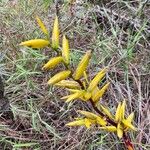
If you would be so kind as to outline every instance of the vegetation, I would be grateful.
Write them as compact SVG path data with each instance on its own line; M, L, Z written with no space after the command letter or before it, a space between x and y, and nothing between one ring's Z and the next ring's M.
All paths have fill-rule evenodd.
M147 46L149 45L148 36L148 18L147 13L149 2L126 2L122 1L118 2L101 2L95 1L91 3L90 1L78 2L68 1L64 3L54 3L50 1L45 1L41 2L32 0L24 1L18 1L7 2L1 2L1 6L2 45L2 70L1 74L5 80L5 95L8 97L14 117L1 116L1 145L2 149L124 149L124 142L128 149L132 149L131 139L135 149L148 149L149 146L148 141L148 122L149 78L149 52ZM135 118L133 123L137 128L137 132L130 132L130 138L126 135L127 127L136 130L131 123L134 115L130 112L135 112ZM69 126L79 125L86 125L87 131L84 127L68 128L65 124ZM105 132L107 131L116 132L119 138L123 137L124 141L118 139L115 134ZM60 43L59 36L62 36L62 49ZM75 118L80 114L85 117ZM59 98L66 99L67 104ZM127 112L125 112L125 105L128 106ZM81 101L74 101L74 99L81 99ZM60 23L61 30L59 30L59 19ZM40 26L42 32L38 31ZM45 71L51 69L50 73ZM69 77L72 80L65 80ZM56 13L59 17L55 18ZM64 87L70 90L62 89ZM55 17L54 25L52 24ZM27 46L25 48L19 46ZM121 11L118 14L117 10ZM126 13L128 15L121 15ZM40 50L36 48L43 48ZM121 102L124 98L125 101ZM87 67L90 61L89 67Z

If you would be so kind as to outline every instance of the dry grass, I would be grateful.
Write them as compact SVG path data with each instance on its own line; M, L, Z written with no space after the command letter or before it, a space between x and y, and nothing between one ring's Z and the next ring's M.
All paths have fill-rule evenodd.
M51 54L50 49L36 50L20 48L18 44L22 41L43 36L38 28L34 18L36 14L40 16L50 30L55 14L55 4L38 0L20 0L4 1L0 2L0 30L1 34L0 41L1 52L0 57L0 70L5 82L5 94L9 100L16 120L12 122L6 119L1 119L0 128L0 133L1 149L25 150L25 149L44 150L48 149L53 150L123 150L122 141L119 141L116 135L103 132L94 128L88 130L83 127L69 128L64 125L78 115L76 110L80 109L91 110L89 105L85 105L79 101L69 104L65 104L60 98L65 91L46 86L47 81L51 73L45 73L41 71L41 67ZM150 5L149 1L109 1L78 1L71 7L63 3L59 3L59 14L61 22L61 26L62 32L65 32L70 40L72 51L71 55L73 67L77 64L80 58L86 50L92 49L94 51L89 70L90 77L92 78L96 71L105 66L110 65L110 70L106 78L112 83L102 102L111 108L111 111L114 112L116 106L119 101L123 99L127 99L127 113L135 112L135 124L138 128L138 132L130 133L131 137L136 149L143 149L148 150L150 147L150 138L149 125L150 121L148 115L150 112L149 108L150 94L150 54L149 50L150 46L149 40L150 30ZM58 71L61 67L53 71L52 74Z

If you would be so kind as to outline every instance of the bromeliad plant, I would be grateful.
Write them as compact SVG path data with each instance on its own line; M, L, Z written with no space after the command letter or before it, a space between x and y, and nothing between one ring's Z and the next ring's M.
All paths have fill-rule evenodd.
M79 110L78 112L84 117L82 118L78 118L74 121L66 124L68 126L84 126L89 128L93 125L97 125L99 130L105 130L109 132L115 132L119 138L123 138L125 145L128 150L134 150L133 146L127 134L127 130L137 130L132 124L134 113L132 113L126 117L125 112L126 101L120 102L117 108L114 116L109 110L109 109L102 105L100 101L102 97L108 88L110 83L105 83L103 87L99 89L99 84L105 76L108 70L107 67L99 71L92 80L90 80L86 71L91 57L92 53L91 51L87 51L79 63L75 70L76 71L71 70L70 57L70 53L69 42L65 35L63 35L62 42L62 47L60 47L59 39L60 35L58 17L56 16L53 27L52 36L51 41L49 38L49 33L47 29L41 20L37 15L36 19L38 24L40 28L47 37L44 39L36 39L23 42L19 45L23 46L27 46L33 48L43 48L49 46L52 50L56 52L57 56L50 59L42 68L42 70L49 70L56 67L57 65L61 63L64 65L65 69L55 75L49 79L48 84L51 85L65 88L70 94L61 98L67 102L71 102L77 99L85 102L89 102L97 114L91 112Z

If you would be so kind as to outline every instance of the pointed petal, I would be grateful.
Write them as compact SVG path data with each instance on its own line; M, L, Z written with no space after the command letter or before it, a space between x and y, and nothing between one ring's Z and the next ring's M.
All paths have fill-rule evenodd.
M53 57L55 58L51 58L42 68L44 70L48 70L55 67L56 65L63 61L63 58L61 57Z
M33 48L43 48L49 45L51 43L49 41L42 39L32 39L34 40L25 41L20 43L19 45L21 46L25 46Z
M103 126L107 124L107 122L99 116L93 113L86 111L77 111L86 117L87 118L94 120L96 120L97 123Z
M126 120L131 123L133 120L134 116L134 112L132 112L127 118Z
M119 121L120 117L120 115L121 111L120 113L121 107L121 101L118 105L115 116L115 120L118 121Z
M117 129L115 126L105 126L103 127L99 127L99 129L102 129L110 132L114 132L118 130Z
M100 101L98 100L103 96L105 92L108 88L110 83L105 84L99 91L98 90L96 94L95 92L95 94L92 98L94 102Z
M98 117L96 114L86 111L83 111L79 110L78 112L83 115L87 118L94 120Z
M103 111L109 118L114 119L114 117L113 116L107 108L101 105L100 106Z
M54 22L52 34L52 48L57 49L59 46L59 32L60 34L59 27L59 23L58 18L56 15Z
M67 102L69 102L73 100L81 97L84 93L84 91L79 91L81 92L77 92L73 94L69 95L69 96L66 101Z
M36 20L39 26L43 32L44 33L47 35L48 35L48 31L46 27L42 21L38 16L36 16Z
M74 79L76 80L80 79L83 75L83 74L87 67L91 56L91 51L87 51L86 53L81 60L78 65L74 75Z
M78 120L71 122L67 123L66 126L80 126L85 125L85 120L83 119L79 120Z
M85 126L89 129L91 127L92 121L91 123L90 119L85 118Z
M51 78L48 82L48 84L52 84L52 85L57 83L62 80L66 79L68 77L70 77L68 76L72 73L71 72L70 70L65 70L67 71L63 71L58 73Z
M120 123L118 123L117 128L117 134L119 138L122 138L123 134L123 131L121 126Z
M86 90L91 91L98 85L98 84L103 77L105 76L106 72L107 69L105 68L99 72L93 79L90 83L88 89Z
M70 55L69 57L70 52L68 38L67 40L65 35L63 36L62 47L62 55L64 59L64 62L67 64L69 64Z
M121 112L120 116L121 114L120 118L121 120L124 119L125 113L125 111L126 101L124 100L121 106Z
M86 92L85 91L84 96L85 101L89 100L91 97L91 93L90 92Z
M98 116L97 119L97 123L102 126L106 126L107 124L107 122L105 120Z
M80 89L80 85L75 81L65 80L63 80L55 84L56 86L68 88L73 89Z
M130 123L132 122L128 122L130 121L124 119L123 121L122 119L122 123L123 123L125 127L129 128L135 131L138 130Z
M84 71L83 75L84 73L84 78L87 84L88 82L89 84L88 77L86 71Z

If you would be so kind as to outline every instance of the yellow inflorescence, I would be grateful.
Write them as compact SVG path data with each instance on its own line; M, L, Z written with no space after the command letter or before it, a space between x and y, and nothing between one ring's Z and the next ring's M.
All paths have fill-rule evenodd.
M100 126L99 129L108 131L109 132L116 132L116 133L120 139L123 135L128 129L135 130L137 129L132 125L134 114L135 113L131 113L126 119L125 114L126 101L120 102L117 107L115 115L112 114L107 107L101 105L100 100L103 96L108 88L110 84L109 82L105 82L104 86L101 88L99 88L99 84L105 76L107 71L107 67L99 71L91 81L87 73L87 69L91 56L91 51L87 51L75 69L75 71L71 70L70 61L70 54L69 41L64 34L63 36L62 43L62 48L60 48L59 43L59 33L60 35L58 17L56 16L53 26L52 37L52 42L51 46L49 40L45 39L35 39L23 42L19 45L23 46L27 46L33 48L43 48L47 46L51 47L55 51L56 51L58 55L52 58L43 66L42 70L47 70L51 69L55 67L61 63L66 69L66 70L59 72L49 79L48 84L53 85L60 87L66 88L70 94L62 97L61 99L65 99L66 102L71 102L74 100L79 99L83 101L90 101L94 109L96 107L99 111L103 111L99 115L86 111L77 111L85 117L77 119L75 121L65 124L68 126L84 126L88 128L92 125L96 125ZM43 32L48 36L48 31L44 24L38 16L36 16L37 23ZM109 122L113 122L112 124Z

